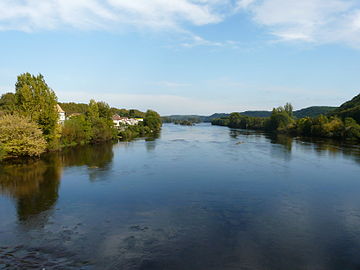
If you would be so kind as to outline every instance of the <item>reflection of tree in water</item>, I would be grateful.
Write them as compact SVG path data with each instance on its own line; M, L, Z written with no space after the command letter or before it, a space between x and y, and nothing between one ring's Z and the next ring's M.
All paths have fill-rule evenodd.
M252 135L256 135L255 131L245 130L235 129L231 129L229 134L231 138L236 139L241 135L246 136Z
M92 181L95 181L99 175L102 175L110 169L112 160L114 155L113 152L113 143L103 143L96 145L86 145L67 149L60 153L59 154L65 167L72 166L87 166L89 169L89 176Z
M276 148L272 147L271 149L271 153L273 156L287 160L291 160L291 154L293 143L293 138L289 136L281 134L266 134L266 137L270 140L271 144L276 144L282 146L280 148Z
M350 158L356 162L360 163L360 147L357 145L350 142L339 141L330 139L316 138L298 138L302 142L306 142L311 144L311 147L305 149L310 151L314 151L320 155L322 155L325 153L334 156L341 154L343 154L345 158Z
M113 149L112 151L113 143L102 143L104 144L92 145L88 145L66 149L59 154L61 157L64 166L87 166L90 168L102 168L104 169L108 167L111 162L113 158Z
M24 221L32 216L51 209L58 199L58 195L59 181L61 177L61 164L59 164L59 160L53 160L50 166L45 162L41 160L32 160L17 164L5 164L0 167L0 192L16 199L17 205L17 211L19 220Z
M156 146L156 141L160 136L160 134L156 134L152 136L145 139L145 143L147 151L150 152L154 150L155 150Z
M59 152L46 154L40 160L29 160L16 163L12 162L0 166L0 193L11 197L16 200L17 210L19 220L24 221L31 217L51 209L55 204L58 198L58 193L63 166L87 166L89 170L90 179L96 179L99 173L107 171L113 157L112 144L100 144L69 149Z
M289 136L281 134L269 134L267 136L272 144L278 144L283 146L284 150L291 152L293 143L293 138Z

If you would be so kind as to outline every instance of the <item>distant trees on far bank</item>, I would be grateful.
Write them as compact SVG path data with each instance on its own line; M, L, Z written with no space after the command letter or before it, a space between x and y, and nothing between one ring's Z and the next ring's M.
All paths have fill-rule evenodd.
M233 128L251 129L268 131L269 132L284 133L297 136L318 137L355 140L360 140L360 125L356 120L350 117L340 117L342 116L346 116L350 110L352 116L357 116L360 111L360 95L359 95L353 99L352 108L346 107L344 111L338 110L328 115L322 115L315 117L307 117L296 119L293 114L293 109L292 105L288 103L283 107L274 108L270 117L251 117L242 115L238 113L231 113L230 116L212 120L213 125L227 126ZM354 100L359 102L354 102Z

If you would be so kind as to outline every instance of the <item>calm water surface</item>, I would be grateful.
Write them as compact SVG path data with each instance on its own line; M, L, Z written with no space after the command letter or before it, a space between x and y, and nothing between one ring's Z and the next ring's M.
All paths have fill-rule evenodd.
M201 124L193 127L165 125L159 138L152 140L138 140L128 143L109 144L72 149L59 153L52 153L37 161L0 167L0 269L199 269L294 270L298 269L317 270L345 270L360 269L360 150L358 146L344 145L321 141L316 143L280 136L276 138L256 133Z

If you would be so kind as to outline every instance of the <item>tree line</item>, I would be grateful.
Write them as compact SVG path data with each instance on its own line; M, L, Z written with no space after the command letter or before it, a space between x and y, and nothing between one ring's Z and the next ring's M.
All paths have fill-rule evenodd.
M292 104L288 103L286 105L273 109L270 117L251 117L242 115L238 113L231 113L230 116L215 119L210 122L214 125L226 126L234 128L261 130L269 132L283 133L295 136L316 137L330 138L351 140L360 141L360 125L354 118L348 117L346 113L350 111L353 116L358 116L360 111L358 106L358 110L352 108L346 107L346 111L342 113L342 110L334 111L327 115L320 115L316 117L308 117L298 118L294 117ZM360 101L360 95L353 99ZM360 118L356 118L359 122Z
M90 100L89 104L63 103L64 108L77 113L62 123L59 122L58 103L57 97L55 93L47 84L44 78L41 74L37 75L33 75L29 73L25 73L18 76L15 86L15 93L7 93L2 95L0 99L0 160L4 158L31 156L38 156L46 151L58 150L64 147L87 144L92 144L115 139L120 139L124 140L139 136L147 136L159 132L162 124L160 116L157 112L150 110L144 113L137 110L128 110L112 108L106 103ZM133 127L124 126L121 130L116 129L112 120L112 115L116 113L128 116L134 116L144 118L144 121Z

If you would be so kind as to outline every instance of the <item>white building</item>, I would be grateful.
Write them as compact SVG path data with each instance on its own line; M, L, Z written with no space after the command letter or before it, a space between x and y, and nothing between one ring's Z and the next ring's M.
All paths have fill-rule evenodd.
M65 111L61 108L59 104L57 104L56 107L59 117L59 123L64 123L65 119L66 121L66 116Z
M114 123L115 127L119 127L123 125L136 125L143 121L143 119L141 118L132 118L122 117L116 114L117 115L113 115L112 119Z

